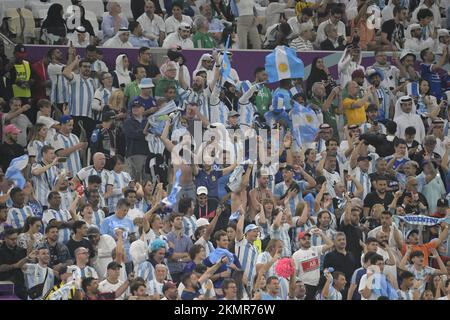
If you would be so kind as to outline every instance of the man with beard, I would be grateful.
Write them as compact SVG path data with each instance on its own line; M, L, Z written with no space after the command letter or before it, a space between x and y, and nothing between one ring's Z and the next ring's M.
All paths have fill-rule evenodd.
M373 98L377 98L373 102L378 108L378 115L377 120L381 122L386 122L386 120L390 118L391 114L393 98L389 89L382 85L382 81L384 81L384 75L382 71L378 69L372 67L367 69L366 74L367 79L369 83L373 86L375 91Z
M383 45L389 46L394 50L403 48L404 40L405 39L404 34L405 28L403 23L405 22L408 15L408 9L400 6L401 5L396 5L393 9L393 15L391 19L384 21L381 27L381 40ZM383 9L384 13L388 5Z
M364 216L367 217L371 209L375 204L379 203L383 205L386 210L393 200L393 196L391 192L386 192L387 184L387 177L378 177L375 183L375 191L368 193L364 200Z
M346 201L345 212L343 216L343 222L338 229L345 234L346 238L346 250L354 256L355 258L356 267L360 265L359 260L358 262L357 257L361 257L362 251L361 240L362 242L362 231L360 225L360 218L361 210L357 207L353 207L349 197L346 195ZM336 246L339 247L340 245Z
M435 63L435 55L432 48L426 48L420 52L420 56L423 62L420 66L421 74L421 78L427 80L429 84L430 88L429 94L436 97L437 100L440 101L443 95L442 79L441 79L445 72L442 68L447 63L448 59L448 48L444 48L442 55L437 63Z
M325 255L323 265L324 270L331 267L336 271L339 271L345 274L345 279L351 279L353 273L356 269L358 264L356 260L352 253L346 250L347 242L345 233L341 232L337 232L334 238L334 250ZM349 281L344 288L343 296L347 296L347 291L350 284Z
M307 291L306 300L315 300L315 296L320 277L320 256L324 254L332 248L334 244L323 232L323 231L317 228L313 228L310 232L300 232L298 236L300 247L292 256L294 261L297 273L297 279L302 280L305 284ZM311 246L311 233L317 234L323 238L325 244L321 246Z
M337 183L342 182L340 175L336 170L337 166L337 161L336 156L328 155L328 152L324 152L324 155L320 161L316 169L316 176L323 176L326 178L327 188L327 192L334 198L336 195L334 187Z
M250 213L253 217L252 213L256 214L256 212L260 209L260 205L262 204L264 199L270 199L275 200L273 193L269 187L269 183L272 178L273 181L273 176L268 174L267 170L263 170L259 169L256 174L257 183L257 187L253 188L249 193L250 203L249 202L250 208Z
M17 143L19 133L22 131L13 124L9 124L3 128L4 137L3 142L0 146L0 154L2 155L0 158L0 165L4 173L9 166L10 162L15 158L20 156L24 154L24 148Z
M194 76L192 83L192 88L189 88L189 84L184 81L184 69L180 67L179 76L180 82L179 97L179 101L184 105L193 104L197 106L200 113L202 115L206 118L205 120L209 121L210 117L209 99L212 91L210 86L205 89L205 79L200 76ZM187 114L187 108L186 111Z
M194 45L191 39L191 27L188 23L182 22L179 26L177 32L170 33L165 39L163 43L162 47L168 49L172 47L177 46L181 47L183 49L193 49Z

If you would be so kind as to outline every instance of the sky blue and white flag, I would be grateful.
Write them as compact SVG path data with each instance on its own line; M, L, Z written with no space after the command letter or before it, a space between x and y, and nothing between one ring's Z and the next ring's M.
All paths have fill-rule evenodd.
M226 41L223 57L221 64L220 73L222 77L222 79L226 79L225 80L229 79L231 70L231 64L229 60L228 54L227 54L229 46L230 37L229 35Z
M223 248L216 248L210 253L208 257L211 263L215 264L225 256L229 259L228 260L227 266L231 265L234 261L234 257L232 253L228 250Z
M396 300L398 299L398 295L396 291L390 283L386 278L386 275L382 273L376 273L373 275L372 282L372 290L376 296L384 296L389 298L389 300Z
M5 178L14 182L15 185L20 188L23 189L26 183L26 180L23 175L21 171L26 167L29 161L29 157L26 154L19 157L13 159L10 163L10 164L5 173Z
M415 225L432 226L433 226L440 223L445 221L447 219L443 218L436 218L423 215L408 215L404 216L399 216L397 217L409 224Z
M172 207L177 201L177 195L180 190L181 190L181 186L179 185L180 179L182 173L181 169L178 169L176 173L176 177L175 182L172 188L171 192L168 197L165 198L161 201L165 204L170 207Z
M305 143L310 143L314 142L316 136L320 125L320 122L316 114L312 108L308 106L306 107L294 101L293 107L291 113L292 122L293 126L293 138L297 141L298 145Z
M149 128L149 132L156 134L161 135L166 123L169 119L169 115L173 113L173 117L178 117L179 113L177 112L179 109L174 100L172 100L166 104L159 110L153 114L148 118Z
M410 96L414 97L418 97L419 95L419 87L418 82L409 82L407 85L407 94Z
M268 82L271 83L279 81L284 79L299 78L304 78L304 64L302 60L297 57L295 49L283 46L277 46L274 51L270 54L266 56L265 61L265 68L268 74Z

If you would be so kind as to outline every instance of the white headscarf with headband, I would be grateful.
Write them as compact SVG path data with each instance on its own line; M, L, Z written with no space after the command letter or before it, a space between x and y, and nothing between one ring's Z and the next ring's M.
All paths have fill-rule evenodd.
M124 58L128 56L126 54L122 54L116 57L116 67L115 72L117 76L119 86L123 84L126 85L130 83L131 83L130 71L129 71L127 67L125 70L124 66L124 62L123 64Z

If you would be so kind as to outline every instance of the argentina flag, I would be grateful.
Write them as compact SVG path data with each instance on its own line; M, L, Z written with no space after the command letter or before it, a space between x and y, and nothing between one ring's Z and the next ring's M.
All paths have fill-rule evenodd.
M177 195L181 188L179 184L180 178L182 173L181 169L178 169L175 176L175 182L172 188L171 192L168 197L165 198L161 201L166 205L171 207L176 204L177 200Z
M292 109L291 114L293 129L293 136L299 146L304 143L310 143L314 142L320 123L318 118L315 112L308 106L306 107L295 102Z
M227 52L229 47L229 44L230 36L228 36L226 41L225 48L223 55L223 58L221 63L220 74L222 75L223 79L227 79L229 77L231 69L231 66Z
M26 181L21 171L27 166L29 159L28 155L26 154L19 157L13 159L10 164L5 173L5 178L14 182L15 185L20 188L23 189L26 183Z
M284 79L297 78L304 78L304 65L301 59L297 57L295 50L291 48L283 46L277 46L274 51L270 54L266 56L265 61L265 68L268 74L268 82L271 83L279 81Z
M417 82L409 82L407 85L407 94L412 97L418 97L419 95L419 87Z

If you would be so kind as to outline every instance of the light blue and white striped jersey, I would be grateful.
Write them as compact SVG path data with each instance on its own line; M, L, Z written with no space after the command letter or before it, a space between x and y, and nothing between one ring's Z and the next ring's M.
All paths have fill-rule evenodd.
M254 115L256 108L252 103L248 103L244 104L239 103L239 112L240 118L239 116L240 126L244 125L250 127L253 125Z
M289 236L289 232L290 226L288 223L284 223L280 225L278 229L275 229L273 225L270 228L269 232L271 239L277 239L282 241L283 243L282 253L282 257L288 257L292 255L291 246L291 241Z
M113 188L112 196L108 200L109 213L114 213L115 211L118 200L123 197L122 189L128 187L130 182L133 181L129 173L123 171L119 173L112 170L110 174L112 180ZM143 211L141 207L136 202L136 207L144 213L148 211Z
M71 90L71 94L69 100L69 111L70 115L75 116L82 116L92 118L92 103L94 95L96 88L95 82L93 78L89 78L85 79L78 74L72 73L73 79L69 82Z
M210 120L209 100L210 92L209 88L206 89L199 93L194 91L191 89L186 90L180 87L178 90L179 98L185 105L191 103L196 103L201 114Z
M152 264L147 260L140 263L137 269L137 274L136 276L141 278L145 280L147 284L147 288L148 288L148 284L155 278L155 270Z
M54 220L62 222L67 222L71 220L71 218L70 214L67 210L63 209L56 210L52 209L48 209L44 211L42 222L43 221L45 228L50 222L50 221ZM64 243L65 244L70 240L71 230L70 228L59 228L58 233L58 242Z
M272 257L269 252L265 251L259 254L256 261L256 264L265 264L272 260ZM269 269L265 274L265 277L266 279L271 276L276 276L275 269L276 261Z
M8 214L6 223L14 228L23 228L26 218L34 216L33 209L32 211L31 207L26 205L22 208L11 207L8 211Z
M101 116L105 106L110 104L109 103L109 98L111 97L112 91L106 88L102 87L96 90L94 94L93 103L93 119L97 121L101 121Z
M377 120L382 120L389 119L390 103L390 97L388 89L386 89L382 87L381 87L375 91L378 98L379 99L380 105L378 109L378 115Z
M398 300L414 300L413 295L413 294L412 290L404 291L400 289L397 290Z
M105 214L103 210L99 208L98 210L93 210L92 223L95 224L99 229L105 218Z
M50 142L46 140L43 142L39 140L33 140L32 142L31 140L27 147L28 154L31 158L31 156L35 157L35 162L39 162L42 161L42 156L41 151L44 145L50 145Z
M48 170L38 176L32 175L32 179L35 190L36 198L41 204L43 206L47 206L48 204L47 198L49 193L51 192L56 184L57 179L58 175L58 170L56 166L51 166ZM32 170L42 168L46 166L43 162L39 162L32 165Z
M329 287L329 291L328 298L325 298L320 292L320 300L342 300L342 296L341 292L338 291L333 287L332 282Z
M84 185L86 189L88 182L88 177L92 175L95 175L101 177L102 183L101 187L99 191L102 196L106 191L106 186L109 185L113 185L114 180L113 179L109 170L103 169L101 171L97 171L94 167L93 165L82 168L76 175L77 177Z
M300 190L297 194L297 196L290 199L289 202L291 213L291 215L295 215L296 209L300 202L301 203L303 198L302 195L303 191L307 188L307 184L306 181L302 180L300 181L295 181L298 185ZM280 198L286 193L289 188L289 186L283 181L275 185L274 194L275 197Z
M207 241L202 237L200 237L194 244L198 245L202 245L204 247L205 251L205 256L207 257L214 249L214 247L211 241Z
M90 69L92 70L90 71L101 72L108 72L109 70L106 64L102 61L97 59L95 62L91 63ZM97 88L101 86L101 84L97 77L96 79L95 77L94 82Z
M52 269L46 266L45 268L38 263L27 263L22 270L24 274L25 278L25 283L28 290L35 286L43 283L48 270L47 278L44 285L42 293L44 295L53 288L54 284L55 277L54 273ZM34 300L41 300L42 296L39 297ZM30 300L32 298L27 298Z
M53 104L57 104L68 103L70 94L70 88L68 80L63 76L63 70L65 66L64 64L56 64L50 63L47 68L48 74L52 84L51 91L50 99Z
M60 208L63 210L69 210L71 204L75 196L75 192L71 191L70 192L69 189L65 191L59 191L59 193L61 197L61 204Z
M371 183L370 179L369 174L368 172L363 172L360 167L356 167L353 171L353 175L356 176L356 177L363 187L363 192L360 196L361 199L365 199L366 195L371 192ZM349 186L349 191L355 194L356 190L356 185L352 182L348 182Z
M81 283L81 280L88 277L92 277L96 279L98 279L98 275L96 271L93 267L89 266L84 266L86 267L81 268L76 265L70 265L72 266L68 266L68 272L73 274L73 278L77 283Z
M55 149L55 153L59 150L70 148L74 146L80 142L77 136L71 133L67 136L60 133L57 133L52 141L52 145ZM66 162L62 163L60 168L65 170L75 175L81 168L81 162L79 152L78 150L69 155Z
M197 228L196 223L197 219L196 219L195 215L191 215L193 216L184 216L183 218L184 234L188 236L188 237L192 237L194 235L195 231Z
M253 281L256 274L256 263L259 252L255 245L249 243L245 237L240 241L235 241L235 252L241 264L242 268L247 276L248 281L247 285L250 290L253 286Z
M282 301L283 300L288 300L289 286L289 281L286 279L282 277L278 277L279 283L279 295Z
M229 111L228 107L219 99L220 91L221 90L214 89L210 97L210 122L213 123L221 123L225 125L227 124L228 117Z

